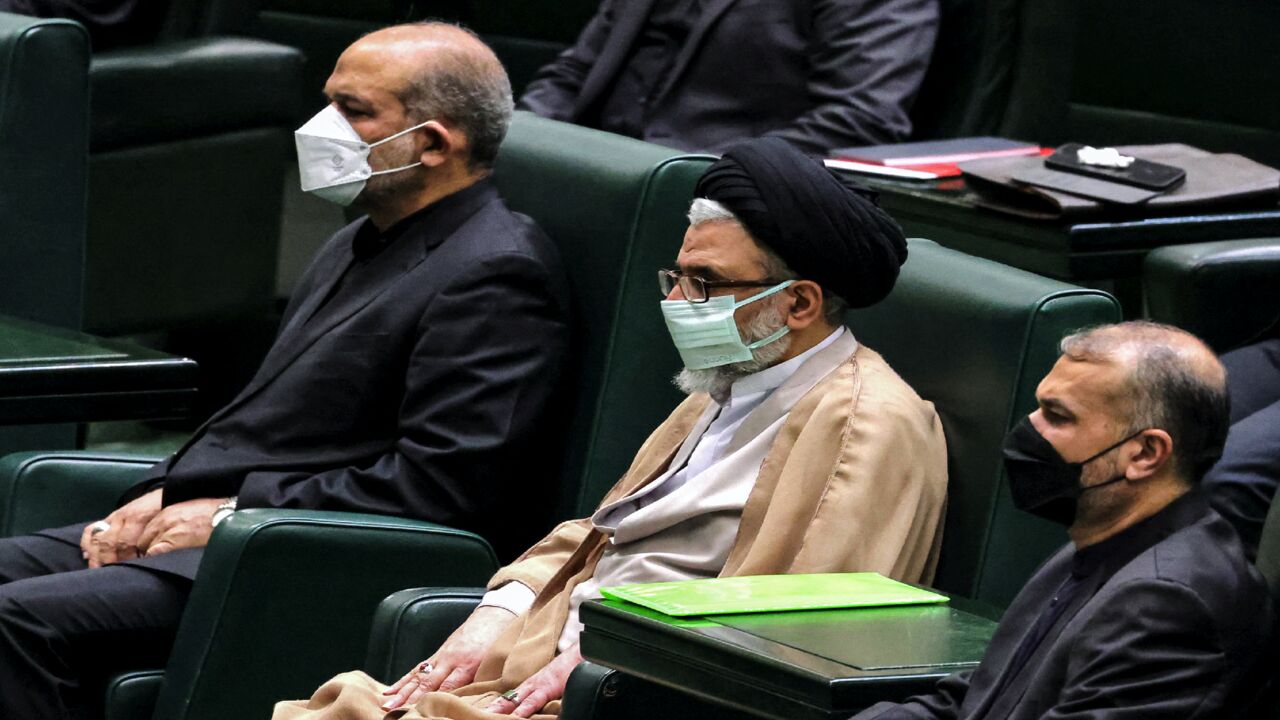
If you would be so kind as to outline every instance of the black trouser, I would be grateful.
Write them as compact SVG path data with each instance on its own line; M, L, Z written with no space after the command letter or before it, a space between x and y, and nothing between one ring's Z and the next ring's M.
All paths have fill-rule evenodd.
M88 570L77 545L35 535L0 539L0 717L9 720L77 719L99 717L105 679L124 670L164 666L192 583L185 579L123 564Z
M1204 482L1214 508L1236 526L1250 559L1255 557L1264 521L1280 480L1280 340L1269 340L1225 354L1221 359L1227 370L1228 387L1231 398L1231 428L1222 458L1206 475Z

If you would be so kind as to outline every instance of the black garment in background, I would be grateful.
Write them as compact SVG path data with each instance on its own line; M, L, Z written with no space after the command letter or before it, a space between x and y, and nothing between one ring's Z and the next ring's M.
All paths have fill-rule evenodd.
M631 137L643 136L651 101L663 79L669 76L680 49L687 40L700 12L704 0L655 0L651 13L614 85L598 105L598 111L592 111L596 117L587 119L587 123L603 130Z
M84 720L100 717L106 680L120 671L161 667L168 655L192 583L184 578L120 564L87 571L77 544L36 536L0 539L0 717L27 720L50 718Z
M117 46L141 44L154 39L158 31L168 4L168 0L0 0L0 11L45 18L63 18L76 21L85 26L88 31L95 51Z
M1154 516L1078 553L1071 544L1056 553L1028 582L1005 613L977 669L943 678L934 693L915 697L901 704L881 703L855 716L856 720L1038 720L1045 717L1078 720L1215 720L1243 716L1259 691L1262 679L1273 671L1270 648L1275 627L1271 603L1261 576L1245 559L1234 529L1209 507L1199 490L1183 495ZM1071 573L1084 577L1074 597L1022 666L1010 661L1054 594Z
M1230 352L1221 357L1227 372L1227 381L1231 402L1231 427L1222 457L1206 475L1203 482L1214 508L1235 525L1249 558L1256 557L1264 522L1280 481L1280 339L1271 339Z
M548 414L567 343L567 290L555 249L531 220L507 209L488 180L443 199L382 234L361 220L338 232L319 252L287 308L280 334L251 383L122 500L163 485L165 505L193 499L239 496L239 507L280 507L366 512L422 519L481 532L506 557L546 532L557 444L545 436L561 424ZM187 549L88 571L77 548L84 523L0 542L0 575L16 578L0 589L0 718L77 718L93 711L79 684L80 659L92 654L101 636L149 650L151 667L162 664L204 549ZM123 670L113 653L97 652L92 669L96 677ZM56 573L36 580L21 580L33 563ZM149 619L145 633L128 620L140 614ZM29 716L10 708L36 708L51 712ZM49 684L69 678L72 685L52 692ZM93 611L115 605L128 612ZM27 680L41 672L47 683Z
M903 140L910 132L909 110L920 85L933 48L939 13L937 0L700 0L696 19L668 66L647 58L653 12L665 19L675 6L659 0L605 0L572 47L539 72L520 100L520 106L544 117L596 127L609 127L615 118L601 118L602 108L628 69L634 47L642 51L640 72L662 69L661 77L646 79L656 90L646 95L641 139L689 151L721 152L735 141L766 134L781 137L807 152L821 155L834 148Z

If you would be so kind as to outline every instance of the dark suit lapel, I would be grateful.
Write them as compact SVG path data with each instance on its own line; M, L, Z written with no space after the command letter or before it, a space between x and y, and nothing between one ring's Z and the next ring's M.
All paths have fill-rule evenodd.
M1080 589L1068 607L1049 630L1021 668L1006 667L996 681L995 688L1000 688L1006 675L1013 674L998 696L988 698L989 717L1008 717L1013 708L1018 704L1029 689L1031 679L1042 665L1048 652L1053 648L1067 626L1071 624L1082 608L1094 597L1105 578L1098 575L1085 580L1085 586Z
M705 4L699 15L698 19L666 77L652 99L655 104L660 101L673 86L675 82L687 69L692 59L699 49L709 31L721 17L737 0L705 0Z
M617 74L631 52L632 48L651 12L656 0L621 0L618 4L620 15L609 33L605 46L589 72L578 95L573 116L577 118L598 99L602 92L613 85Z
M252 394L258 386L267 384L291 365L318 340L388 290L409 271L425 259L428 251L419 235L411 233L401 238L369 261L369 265L360 274L349 279L350 286L345 288L339 297L335 297L317 311L313 309L308 318L300 309L298 317L302 318L295 327L290 329L291 335L277 343L279 352L270 354L246 395ZM333 277L314 293L317 305L327 296L342 273L341 269L335 269Z
M349 243L342 243L343 251L335 254L336 260L326 268L325 279L304 301L288 324L281 332L259 371L240 394L207 421L175 456L179 455L197 439L207 427L243 405L277 377L323 336L392 287L399 278L424 260L430 249L417 233L408 233L370 261L370 266L361 276L358 287L351 287L317 311L352 261L352 251Z

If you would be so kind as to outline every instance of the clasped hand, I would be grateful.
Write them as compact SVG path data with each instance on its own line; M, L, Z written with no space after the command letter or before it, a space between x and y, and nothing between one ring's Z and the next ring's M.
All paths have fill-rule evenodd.
M471 683L489 647L517 616L501 607L479 607L448 639L435 654L414 668L384 692L388 698L381 707L385 711L414 705L424 694L435 691L448 692ZM582 660L576 645L569 652L563 653L517 688L518 704L504 699L496 700L484 709L490 712L528 718L552 701L562 697L570 671Z
M435 654L414 668L384 692L388 698L381 707L385 711L413 705L426 693L436 691L447 692L471 683L487 650L517 616L502 608L485 606L479 608L452 634ZM484 709L490 712L528 718L553 700L562 697L570 671L582 660L576 645L569 652L563 653L517 688L518 704L504 699L496 700Z
M122 506L105 518L108 529L93 533L95 523L85 527L80 544L82 554L90 568L160 554L182 548L206 546L212 531L211 517L222 500L214 498L198 499L162 507L162 489L156 489Z

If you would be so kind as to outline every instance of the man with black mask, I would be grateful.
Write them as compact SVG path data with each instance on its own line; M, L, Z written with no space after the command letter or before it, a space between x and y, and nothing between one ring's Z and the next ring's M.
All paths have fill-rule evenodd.
M978 669L944 678L933 692L897 704L881 703L857 715L856 720L992 719L1213 718L1246 716L1259 690L1262 652L1269 647L1274 621L1263 579L1246 560L1235 530L1208 505L1197 485L1221 451L1228 430L1228 403L1223 366L1202 342L1181 330L1148 322L1131 322L1084 331L1063 340L1061 358L1036 390L1039 407L1009 433L1003 449L1014 503L1021 509L1069 525L1070 542L1039 569L1008 609Z

